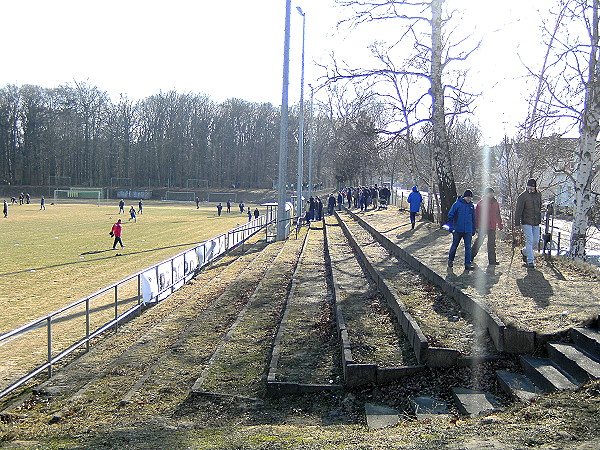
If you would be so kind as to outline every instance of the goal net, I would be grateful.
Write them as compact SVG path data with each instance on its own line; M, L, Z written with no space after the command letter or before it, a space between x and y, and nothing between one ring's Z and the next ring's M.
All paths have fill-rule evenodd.
M209 192L208 195L208 202L225 202L229 201L232 203L236 203L237 201L237 193L233 193L229 192L230 193L214 192Z
M70 189L54 189L54 200L56 201L60 199L72 199L91 200L95 200L99 203L104 197L104 188L72 188Z
M175 191L166 191L165 195L164 200L171 201L194 201L196 197L196 193L191 191L187 192Z

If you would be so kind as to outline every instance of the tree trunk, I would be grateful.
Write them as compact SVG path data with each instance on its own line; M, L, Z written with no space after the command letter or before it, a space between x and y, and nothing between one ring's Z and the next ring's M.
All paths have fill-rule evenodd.
M444 91L442 80L442 6L443 0L432 0L431 6L432 14L432 50L431 73L430 79L433 115L432 120L434 137L433 141L436 170L441 201L441 217L438 219L442 222L446 220L449 211L456 198L456 187L451 165L449 144L445 120Z
M585 258L586 234L588 226L589 212L593 204L591 196L591 182L593 174L593 156L595 152L596 140L600 131L600 77L598 65L599 21L598 15L600 4L600 0L593 0L591 39L591 47L589 64L588 81L586 85L586 94L580 134L579 148L575 156L575 196L574 215L571 236L571 256L575 259L581 259Z

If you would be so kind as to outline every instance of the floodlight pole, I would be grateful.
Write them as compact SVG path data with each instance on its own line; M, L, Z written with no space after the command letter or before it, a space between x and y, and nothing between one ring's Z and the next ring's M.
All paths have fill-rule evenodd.
M301 217L303 204L302 197L303 173L303 155L304 133L304 72L305 50L305 32L306 16L300 6L295 7L303 19L302 38L301 74L300 106L299 129L298 163L297 199L297 217Z
M310 111L309 124L309 152L308 175L308 198L312 197L312 164L313 142L313 135L314 131L313 118L313 108L314 90L313 86L309 84L311 91Z
M277 221L277 232L276 237L277 241L283 241L286 237L285 207L286 199L287 163L288 144L287 146L288 124L288 99L289 77L289 59L290 37L290 20L291 0L286 0L285 30L284 35L283 79L282 88L281 120L280 123L280 147L279 151L278 192Z

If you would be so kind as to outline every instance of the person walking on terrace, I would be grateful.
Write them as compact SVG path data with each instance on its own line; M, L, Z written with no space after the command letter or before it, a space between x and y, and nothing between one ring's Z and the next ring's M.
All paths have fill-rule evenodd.
M418 190L418 188L416 185L412 187L412 190L407 199L410 206L409 209L411 226L411 230L415 228L416 216L419 211L420 211L421 205L423 199L421 194Z
M535 179L529 179L527 182L526 190L520 194L517 200L515 212L515 226L521 226L525 237L525 248L521 250L522 257L527 268L534 268L534 254L533 249L535 244L539 242L540 236L541 210L542 202L540 193L537 189L537 183Z
M496 229L503 230L503 225L498 202L494 196L494 192L493 188L489 187L485 189L484 197L477 203L475 210L476 216L476 224L477 238L473 244L471 251L471 258L474 259L482 245L487 235L487 247L488 261L489 265L495 265L499 264L496 257Z
M458 246L462 239L465 247L465 270L473 270L471 252L472 237L476 230L475 215L475 209L472 200L473 195L471 190L464 190L463 196L458 198L452 206L448 214L448 223L452 229L453 242L450 248L448 260L448 267L453 267L453 264Z

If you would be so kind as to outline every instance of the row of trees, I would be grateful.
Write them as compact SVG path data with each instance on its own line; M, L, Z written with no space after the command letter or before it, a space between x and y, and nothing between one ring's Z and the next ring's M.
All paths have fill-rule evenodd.
M269 188L277 177L277 161L279 142L280 110L269 103L257 104L233 98L219 104L202 94L165 92L134 102L124 96L114 103L104 90L84 82L75 82L54 88L27 85L21 86L8 85L0 89L0 183L15 185L46 185L52 180L69 178L72 185L87 186L109 186L113 178L130 179L133 186L186 187L188 180L207 180L211 188L231 187ZM362 185L383 180L381 161L386 155L378 137L380 105L372 100L349 95L334 86L324 90L327 101L315 102L313 122L306 125L304 148L307 152L309 135L313 137L313 181L329 186ZM294 183L297 163L299 107L290 109L288 183ZM308 160L305 156L303 172L307 183Z
M278 110L269 104L254 104L234 99L218 104L201 95L172 92L161 93L137 102L121 97L118 102L112 102L107 93L95 86L78 82L54 88L27 85L20 87L10 85L0 89L0 177L5 183L39 185L47 184L50 177L69 177L74 185L109 185L112 177L131 178L136 186L184 186L187 179L207 179L212 187L236 183L251 186L263 186L271 183L276 162L274 158L278 144Z

